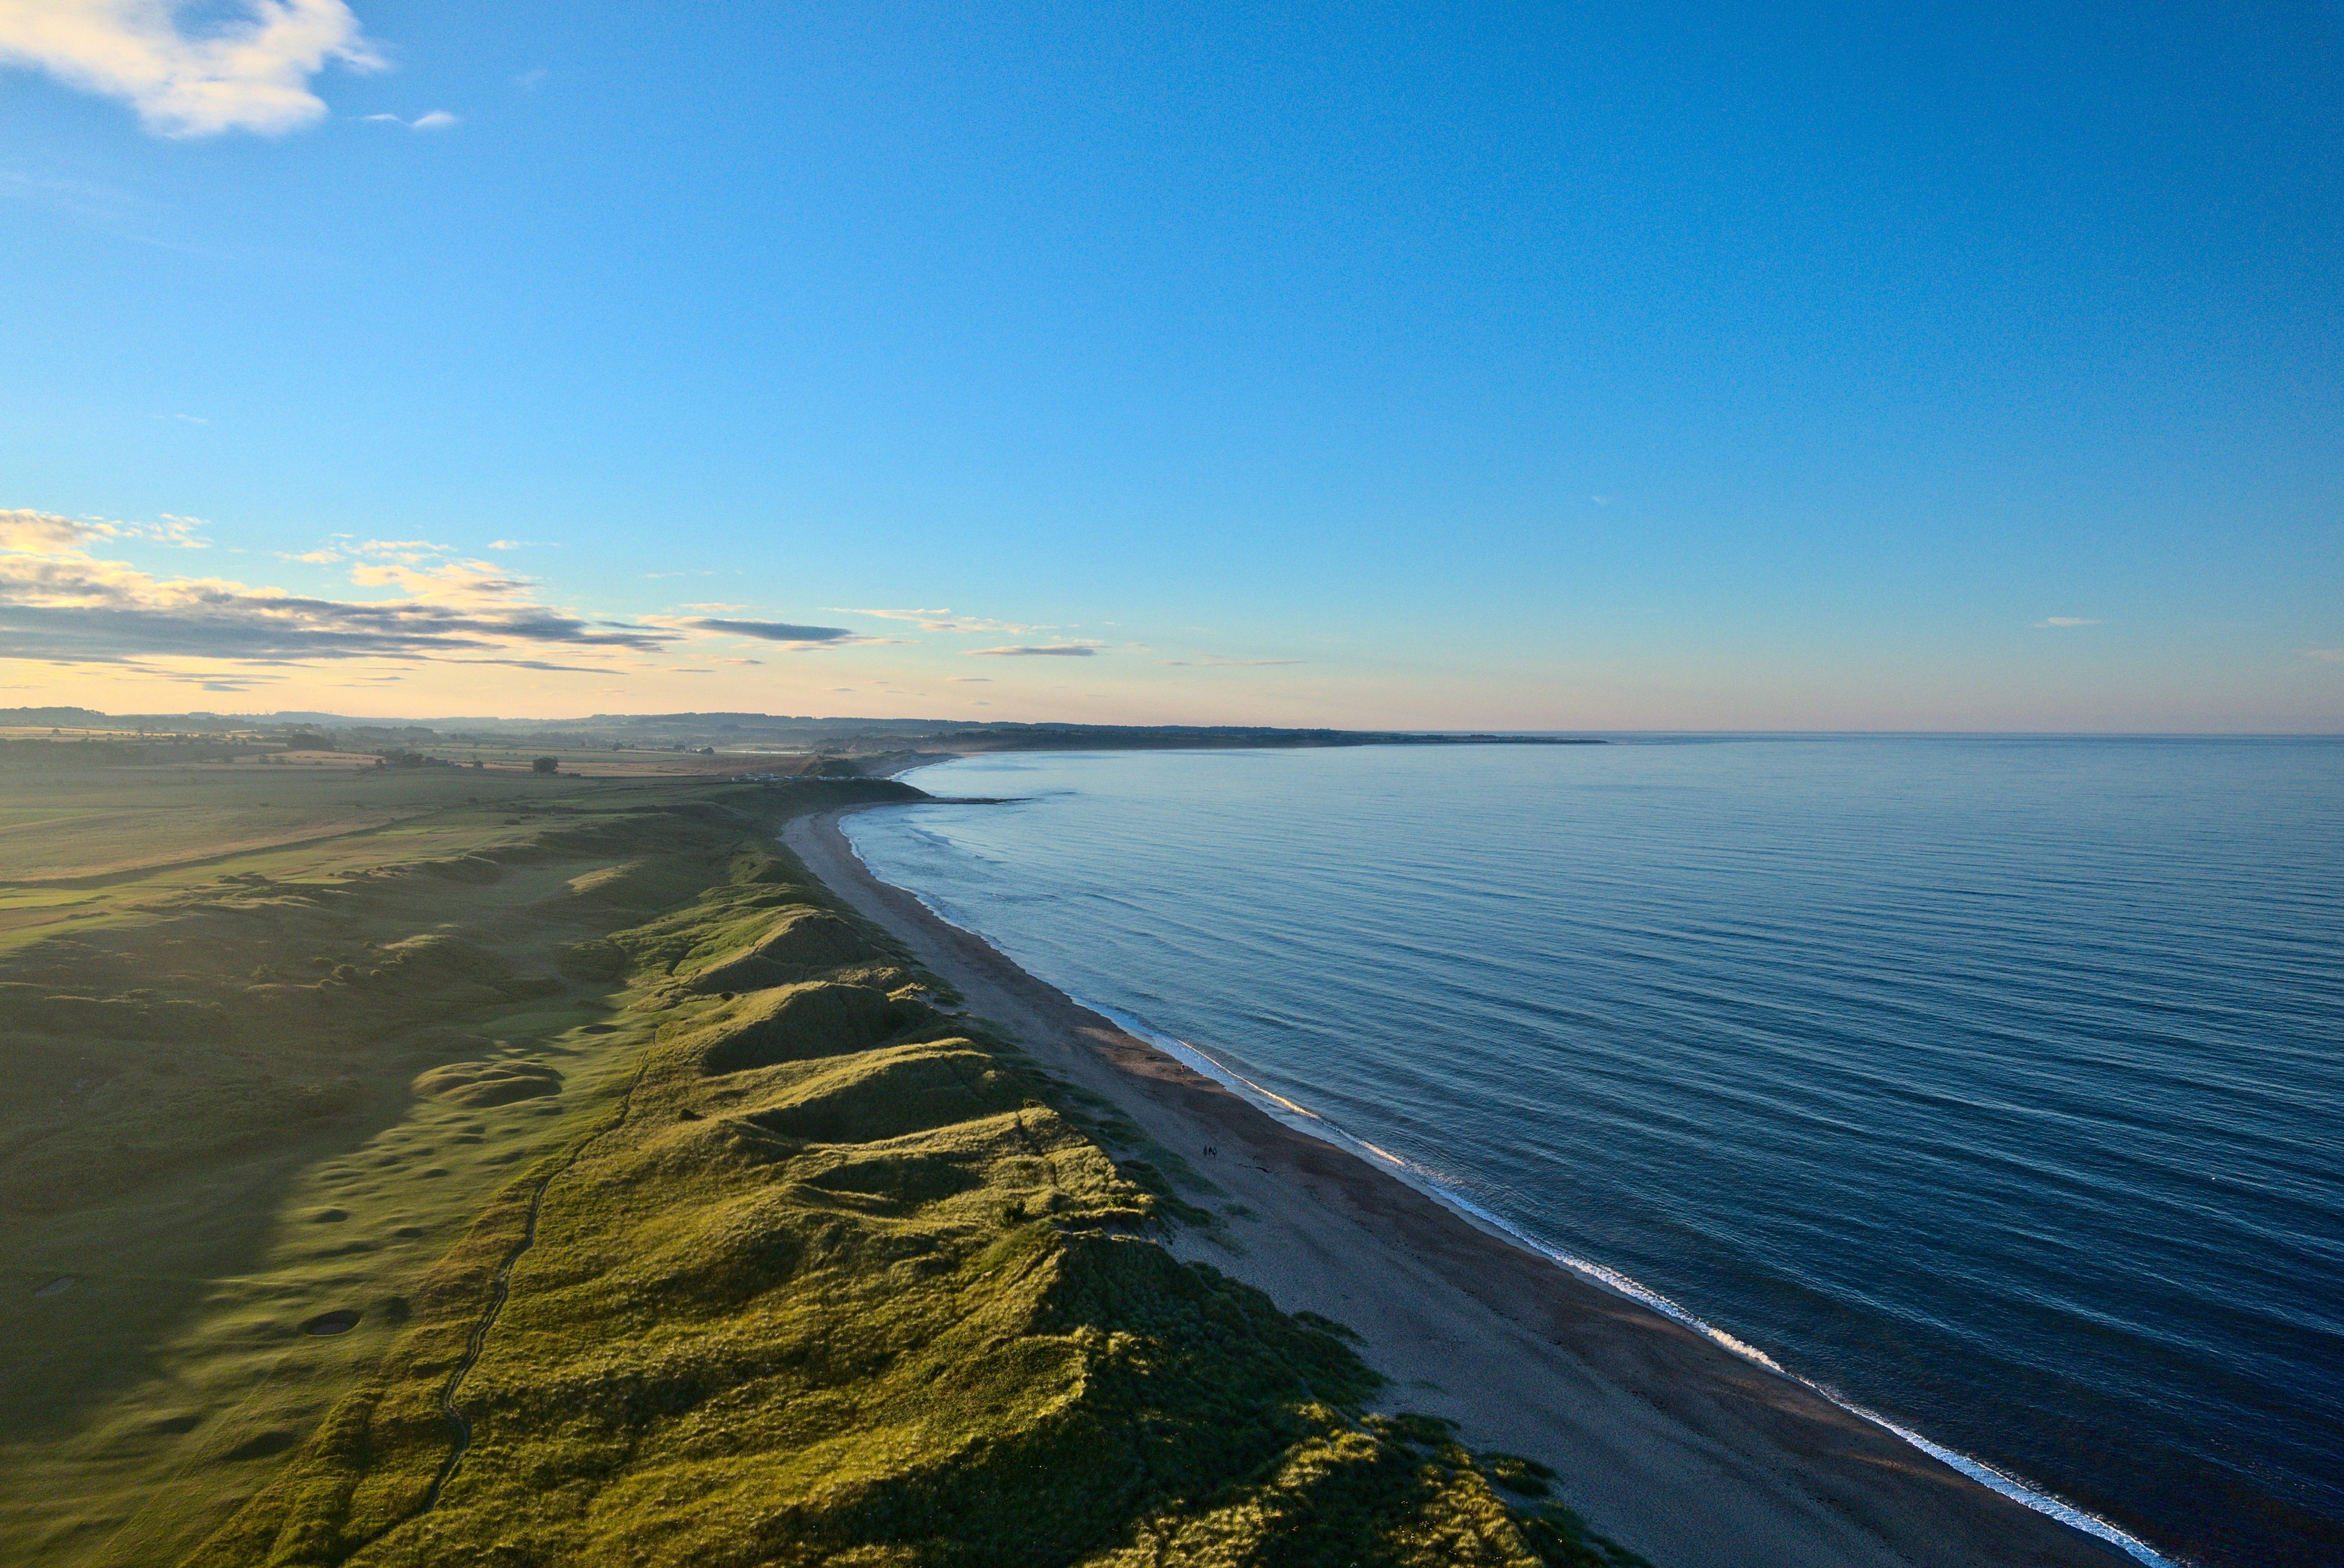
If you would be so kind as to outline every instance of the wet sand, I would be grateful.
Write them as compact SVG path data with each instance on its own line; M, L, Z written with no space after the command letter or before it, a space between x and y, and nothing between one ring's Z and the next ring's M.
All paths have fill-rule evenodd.
M849 905L898 936L926 966L1054 1071L1114 1101L1153 1138L1180 1154L1249 1214L1228 1219L1231 1246L1192 1231L1172 1246L1267 1291L1284 1310L1317 1311L1358 1331L1365 1359L1393 1381L1385 1402L1456 1420L1468 1444L1529 1454L1560 1472L1563 1494L1596 1528L1666 1568L1882 1568L1893 1564L1972 1568L1985 1564L2132 1564L2121 1550L2010 1501L1815 1393L1473 1222L1366 1160L1291 1128L1028 974L981 939L937 918L908 894L875 880L848 846L833 810L792 821L785 842Z

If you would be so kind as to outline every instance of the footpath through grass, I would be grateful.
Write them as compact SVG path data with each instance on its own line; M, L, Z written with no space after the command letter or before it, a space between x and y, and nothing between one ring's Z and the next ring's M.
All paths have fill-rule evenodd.
M106 1056L106 1107L6 1133L0 1192L45 1204L60 1237L34 1269L12 1271L12 1310L73 1366L10 1366L5 1397L36 1429L17 1452L74 1494L71 1505L0 1495L0 1542L14 1561L319 1564L1628 1563L1553 1505L1535 1465L1464 1451L1439 1422L1363 1412L1378 1380L1339 1336L1205 1267L1180 1264L1152 1238L1189 1210L1145 1163L1116 1167L1066 1093L827 898L773 840L803 788L603 789L510 836L296 891L248 883L125 930L124 952L205 946L215 982L66 991L25 980L5 1047L59 1079ZM42 1276L109 1235L160 1244L191 1179L248 1211L199 1289L76 1283L45 1298ZM45 1313L77 1297L159 1298L104 1311L81 1338ZM173 1526L131 1529L144 1505L106 1488L171 1490ZM95 1398L82 1383L107 1348L139 1364ZM268 1422L240 1440L222 1424L258 1401ZM364 1224L363 1251L310 1242ZM258 1271L231 1290L216 1266L233 1258ZM268 1401L288 1362L300 1397ZM96 952L57 960L103 973Z

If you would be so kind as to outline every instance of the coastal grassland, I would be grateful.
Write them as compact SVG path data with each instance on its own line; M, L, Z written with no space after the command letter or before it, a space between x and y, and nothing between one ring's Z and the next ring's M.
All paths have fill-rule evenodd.
M20 767L0 770L0 934L25 927L9 915L30 894L41 890L102 909L104 890L175 866L191 867L302 843L319 844L474 800L528 811L576 793L580 781L540 779L520 772L266 767L248 763L67 770Z
M120 896L104 918L25 942L7 959L6 1059L35 1088L0 1127L8 1267L0 1555L21 1562L252 1563L1628 1563L1540 1495L1545 1479L1527 1462L1467 1452L1438 1422L1365 1412L1378 1381L1339 1335L1204 1267L1180 1264L1152 1238L1192 1209L1162 1175L1177 1164L1065 1090L814 886L771 837L790 809L888 784L636 788L581 783L543 797L531 816L468 802Z
M621 955L591 944L720 880L745 830L738 815L675 792L569 780L482 782L453 772L354 779L271 770L170 768L0 779L0 809L28 832L0 849L0 1562L71 1563L170 1562L258 1483L398 1337L411 1288L520 1168L590 1121L648 1038L649 1020L612 1009ZM41 879L60 857L39 841L45 822L75 843L72 882ZM360 1314L348 1333L304 1335L300 1324L338 1310ZM303 829L303 842L240 848L274 825Z

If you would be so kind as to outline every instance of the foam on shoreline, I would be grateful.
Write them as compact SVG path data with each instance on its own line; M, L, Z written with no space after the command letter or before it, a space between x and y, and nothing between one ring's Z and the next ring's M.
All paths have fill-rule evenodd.
M1219 1085L1292 1130L1336 1147L1386 1172L1481 1229L1548 1260L1608 1291L1630 1300L1701 1335L1728 1352L1797 1383L2007 1499L2116 1547L2148 1568L2189 1568L2187 1562L2167 1555L2113 1522L2096 1516L1981 1461L1935 1442L1783 1366L1760 1349L1707 1322L1669 1298L1618 1271L1543 1244L1396 1154L1350 1134L1309 1108L1249 1080L1187 1042L1122 1010L1081 996L1036 974L1075 1003ZM854 858L874 880L908 894L933 917L983 942L1023 969L997 941L965 916L920 890L888 882L874 869L842 825L839 831Z

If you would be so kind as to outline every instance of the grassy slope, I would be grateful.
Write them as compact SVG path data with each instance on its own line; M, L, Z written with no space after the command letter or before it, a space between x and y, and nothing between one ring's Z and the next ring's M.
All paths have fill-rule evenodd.
M245 836L264 799L298 823L358 813L392 825L65 891L0 881L0 1561L65 1564L166 1562L200 1539L396 1340L409 1291L520 1167L589 1122L647 1038L649 1020L610 1013L608 976L562 971L569 950L642 910L687 898L721 868L738 831L731 822L681 840L623 909L570 884L611 879L628 857L594 839L595 811L648 798L620 786L453 778L293 776L170 769L0 780L0 802L20 824L120 819L107 855L146 864L182 860ZM537 1096L415 1091L418 1075L460 1063L541 1063ZM0 846L0 877L24 878L54 857L29 834ZM291 1331L318 1311L361 1310L358 1330L330 1340Z
M1536 1563L1621 1561L1561 1513L1500 1493L1541 1490L1530 1471L1498 1455L1476 1459L1430 1422L1360 1414L1374 1376L1325 1329L1211 1271L1178 1264L1147 1238L1185 1208L1143 1163L1118 1169L1058 1087L934 995L765 847L775 796L753 789L591 797L606 809L264 912L210 908L251 901L242 891L126 926L118 941L150 958L172 942L203 947L218 976L296 959L330 926L343 946L316 956L350 964L289 1007L183 982L129 1001L145 1009L108 1061L118 1104L28 1142L10 1128L0 1190L35 1194L63 1224L50 1259L106 1239L167 1246L178 1190L244 1180L225 1211L244 1217L197 1249L213 1270L201 1289L116 1313L96 1280L10 1307L66 1353L55 1373L11 1363L11 1418L34 1417L35 1439L6 1456L60 1506L20 1492L0 1528L12 1560L167 1561L266 1477L274 1477L194 1552L194 1563ZM88 1006L40 1001L44 1033L15 1055L90 1050ZM170 1492L170 1527L122 1532L126 1493ZM107 1398L82 1391L94 1351L138 1348ZM364 1312L337 1339L298 1332L329 1307ZM172 1005L218 1003L234 1025L191 1027ZM500 1049L457 1048L465 1024L508 1027ZM95 1314L79 1339L54 1310L76 1301Z

